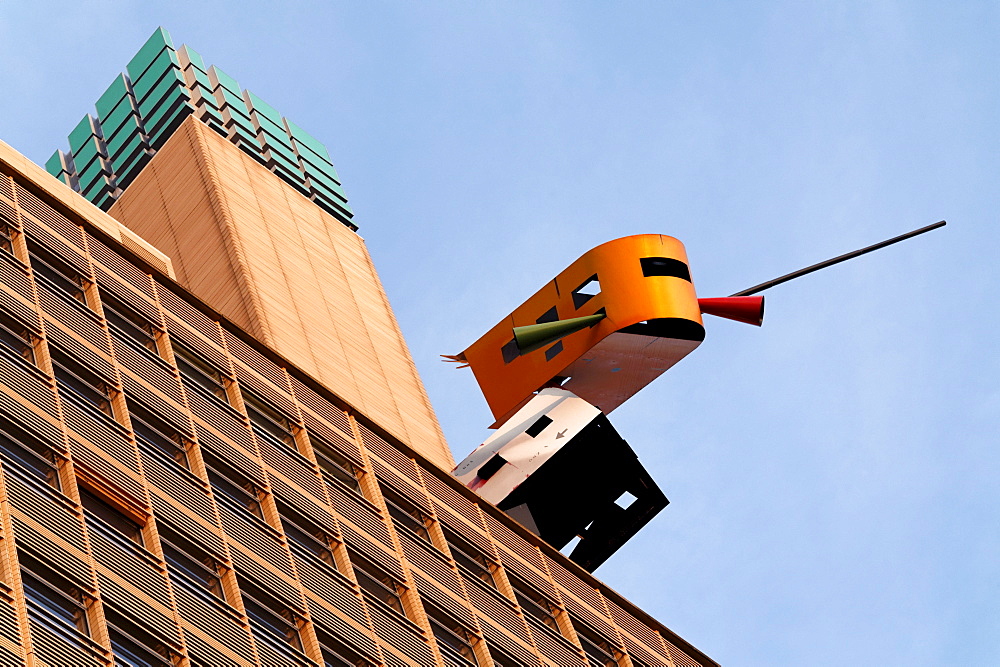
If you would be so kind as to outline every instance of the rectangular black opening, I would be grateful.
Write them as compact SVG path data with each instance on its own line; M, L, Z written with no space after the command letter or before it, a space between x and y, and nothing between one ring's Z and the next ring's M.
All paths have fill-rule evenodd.
M601 293L601 288L598 277L595 273L591 276L572 292L574 307L578 309L592 298Z
M639 259L644 277L659 276L677 277L690 282L691 280L689 270L686 264L676 259L660 257L647 257Z
M551 424L553 420L546 415L543 415L525 431L526 434L533 438L540 434L545 428Z
M556 307L552 307L535 320L537 324L540 324L550 322L558 321L558 315Z
M501 348L502 356L505 364L510 363L520 355L520 351L515 339L512 339Z
M481 466L477 474L481 479L488 480L500 469L508 462L498 453Z

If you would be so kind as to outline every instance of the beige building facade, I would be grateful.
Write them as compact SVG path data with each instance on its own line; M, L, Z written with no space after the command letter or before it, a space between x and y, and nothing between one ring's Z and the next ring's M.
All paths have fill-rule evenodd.
M173 258L178 281L226 317L324 383L338 387L338 394L443 468L452 470L454 461L384 293L363 238L269 172L267 168L195 118L188 117L110 209L110 215Z

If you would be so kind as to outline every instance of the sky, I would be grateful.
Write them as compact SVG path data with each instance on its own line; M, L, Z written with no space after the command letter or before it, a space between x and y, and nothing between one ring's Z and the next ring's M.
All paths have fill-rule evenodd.
M770 290L762 329L706 316L707 339L700 348L609 416L672 502L596 575L723 665L1000 665L1000 451L1000 357L997 353L1000 142L1000 3L971 2L388 2L135 2L0 2L0 139L43 163L159 24L327 144L451 448L459 460L489 435L490 414L471 373L440 362L438 354L460 352L586 250L612 238L641 233L667 233L686 244L695 288L701 297L723 296L815 262L945 218L946 228Z

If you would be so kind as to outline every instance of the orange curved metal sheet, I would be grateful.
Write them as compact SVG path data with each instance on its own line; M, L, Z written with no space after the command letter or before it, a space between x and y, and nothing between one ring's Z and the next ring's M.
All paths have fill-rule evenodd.
M608 413L697 347L704 338L703 323L683 244L673 237L649 234L625 237L602 244L584 254L463 352L486 398L498 426L544 386L561 386ZM570 334L554 344L526 354L519 354L511 332L514 327L591 315L603 311L607 317L589 328ZM599 292L589 296L585 293L599 287Z

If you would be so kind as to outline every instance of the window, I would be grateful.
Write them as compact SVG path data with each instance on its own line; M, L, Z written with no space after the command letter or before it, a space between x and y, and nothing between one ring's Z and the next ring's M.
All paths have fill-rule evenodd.
M361 494L360 477L364 472L330 444L310 434L309 439L319 466L325 478L329 481L336 480L345 485L355 492Z
M0 343L28 362L34 364L35 360L34 349L35 337L27 328L5 314L0 313Z
M163 553L172 577L178 576L191 582L206 590L219 599L226 600L221 576L224 568L214 557L180 533L173 530L168 526L160 522L158 526Z
M255 432L293 449L297 450L293 424L290 420L258 398L244 391L243 396L248 416L254 428Z
M105 317L109 324L132 340L153 353L158 354L156 327L140 314L113 295L105 290L101 289L100 296Z
M168 647L131 621L111 608L105 605L105 614L107 619L110 641L116 664L125 667L172 667L174 654Z
M173 350L178 370L186 385L198 387L219 399L228 403L228 396L226 390L227 383L222 372L193 352L177 343L173 343Z
M432 631L445 663L449 667L465 667L479 665L472 647L474 640L474 635L453 619L425 602L424 605Z
M112 404L113 389L95 374L56 350L51 350L51 356L53 364L55 377L60 390L64 390L69 394L76 397L114 419Z
M367 600L374 598L401 614L405 615L401 597L404 587L387 574L381 571L377 566L360 555L356 551L350 550L350 558L358 584Z
M64 293L83 304L87 306L86 291L89 282L79 271L29 239L27 240L31 267L36 276L40 276L47 284Z
M322 661L324 667L370 667L372 663L362 657L343 642L316 626L316 632L320 647L323 660Z
M82 591L57 575L52 568L36 561L19 551L22 582L29 616L32 621L56 630L69 628L84 635L89 635L89 627L86 611L87 598Z
M390 516L398 529L403 529L416 535L428 543L432 543L428 529L431 524L432 519L411 501L384 484L380 486Z
M574 627L581 645L592 667L618 667L618 662L615 656L616 652L608 641L592 630L574 621Z
M289 540L297 545L307 552L316 556L336 569L336 563L333 553L333 539L323 530L284 503L280 503L278 507L282 525L285 533Z
M677 277L690 282L691 278L687 265L677 259L660 257L648 257L639 259L644 277L661 276Z
M4 220L0 219L0 248L9 254L13 254L13 240L16 233L12 227Z
M536 590L526 583L508 573L508 577L514 592L515 598L525 615L534 618L554 631L559 632L559 628L556 618L556 605L550 601L540 592Z
M183 467L189 468L187 452L190 442L175 429L153 413L132 401L127 401L132 427L138 441L156 449Z
M129 540L139 545L143 545L142 526L105 500L99 497L81 485L79 490L83 507L88 520L95 518L107 525Z
M3 428L6 432L0 430L0 448L5 458L14 462L46 484L58 490L61 488L58 472L57 458L52 449L8 423L3 423Z
M260 500L261 492L251 480L241 473L204 449L203 454L206 464L208 475L213 491L228 498L258 518L263 519L263 513Z
M493 646L489 646L489 651L494 667L521 667L521 663L517 660L505 654L499 652L499 650Z
M572 292L574 306L577 310L601 292L601 288L597 273L591 276Z
M494 561L481 552L473 545L446 526L442 525L445 537L449 545L452 556L461 569L492 587L496 588L493 572L497 567Z
M299 631L299 619L297 614L272 597L264 591L249 583L245 579L241 579L240 583L241 595L245 609L255 636L271 636L299 651L303 650Z

